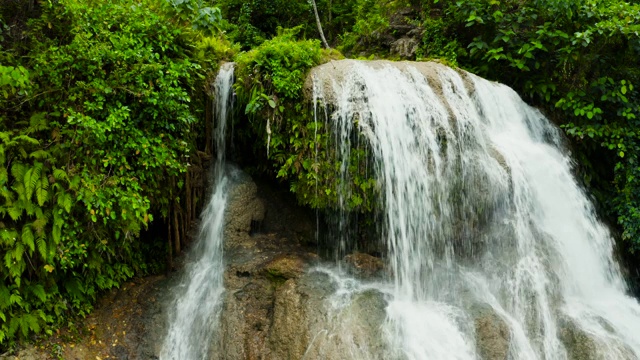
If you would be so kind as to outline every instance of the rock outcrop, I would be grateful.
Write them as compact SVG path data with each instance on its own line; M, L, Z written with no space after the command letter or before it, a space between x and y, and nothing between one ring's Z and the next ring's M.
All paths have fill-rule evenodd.
M354 299L345 306L334 306L330 300L339 285L336 279L322 271L310 271L320 260L315 254L313 218L306 211L295 206L290 194L276 193L267 186L256 186L251 182L233 190L230 200L226 232L231 231L231 243L225 245L226 252L225 292L218 336L211 349L211 358L228 360L243 359L343 359L346 354L355 351L365 353L377 358L383 353L381 328L385 318L386 303L381 293L369 290L354 295ZM364 272L376 272L381 268L380 259L374 258L361 260L362 256L355 255ZM260 231L252 231L250 222L261 216L254 209L264 209ZM256 205L256 199L265 206ZM254 216L245 216L253 212Z
M490 309L486 308L479 311L479 315L475 319L475 327L477 351L481 359L486 360L506 360L509 358L510 338L510 331L506 323L496 314Z

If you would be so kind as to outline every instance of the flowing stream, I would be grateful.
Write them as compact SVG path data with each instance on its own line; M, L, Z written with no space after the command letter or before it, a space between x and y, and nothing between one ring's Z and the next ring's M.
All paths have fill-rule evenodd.
M607 228L596 218L594 208L572 174L572 162L560 131L540 113L523 102L511 88L435 64L342 61L318 67L313 74L314 99L318 99L317 119L324 119L332 129L338 160L343 163L340 179L351 182L347 170L355 132L362 134L369 148L372 171L379 189L380 219L378 234L387 244L390 271L386 328L386 342L396 358L437 360L474 359L488 356L480 350L482 316L494 319L495 327L504 328L509 343L505 350L508 359L583 359L570 339L580 338L591 359L640 359L640 304L628 295L625 283L613 256L613 240ZM343 204L351 194L344 192Z
M222 66L214 83L215 103L214 111L216 123L214 134L216 156L213 172L213 192L201 218L201 227L197 242L190 251L183 280L174 291L177 295L169 311L169 329L160 354L161 360L186 360L207 359L212 337L217 326L223 291L223 230L229 180L225 171L225 150L226 146L225 135L229 107L232 103L233 63L227 63Z

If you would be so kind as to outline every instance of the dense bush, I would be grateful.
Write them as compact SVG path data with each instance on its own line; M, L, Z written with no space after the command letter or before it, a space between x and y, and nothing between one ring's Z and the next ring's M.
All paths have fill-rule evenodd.
M329 127L322 118L314 118L312 103L304 97L303 90L308 70L331 59L343 57L338 52L321 49L319 40L297 40L299 28L280 30L279 35L255 48L236 57L237 67L236 91L242 108L243 121L247 121L240 136L244 147L252 148L251 161L258 171L288 182L301 203L316 208L337 208L339 179L335 176L341 166L334 153L335 149L330 143L332 138ZM356 190L345 205L351 209L367 210L373 205L365 200L364 192L370 192L374 181L367 178L357 159L363 156L364 149L353 149L351 166Z
M0 278L0 348L9 345L17 338L26 337L74 315L86 314L99 292L117 286L136 273L145 274L150 264L138 235L156 218L166 215L180 191L182 179L194 150L197 122L204 106L193 106L200 95L206 71L202 67L218 63L212 59L227 54L224 42L208 36L215 32L216 9L194 6L195 2L143 0L134 4L124 0L101 2L69 0L42 3L41 15L31 20L22 37L29 45L5 43L0 52L0 150L0 216Z
M250 50L237 56L236 92L240 106L238 148L253 149L243 159L257 171L287 181L302 203L317 208L331 209L340 206L363 211L372 210L373 183L356 158L367 158L366 149L353 149L350 167L352 191L347 204L337 204L337 171L330 131L323 119L314 120L311 103L304 101L303 88L308 69L342 55L321 48L318 38L312 7L308 1L219 0L213 8L204 0L116 0L106 1L80 0L37 1L9 0L0 3L0 255L0 349L73 316L86 314L99 292L117 286L136 273L143 274L161 267L143 256L151 246L165 255L168 245L144 242L138 236L151 222L174 212L184 191L183 176L196 157L195 144L205 136L203 84L214 75L220 59L230 59L239 47ZM357 56L389 57L389 44L398 36L419 36L415 58L439 58L511 86L533 104L542 107L573 141L585 183L591 186L610 215L617 220L631 249L640 249L640 135L638 131L640 59L640 5L617 0L501 0L317 0L320 18L331 45ZM224 30L238 45L231 44L219 35Z

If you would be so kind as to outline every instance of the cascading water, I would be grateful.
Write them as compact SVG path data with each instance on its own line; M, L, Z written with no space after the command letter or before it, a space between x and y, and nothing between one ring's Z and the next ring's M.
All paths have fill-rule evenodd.
M480 358L478 318L488 311L507 328L509 345L504 349L510 359L583 359L562 335L578 333L590 343L590 359L640 359L640 304L625 294L626 287L613 257L613 239L597 218L592 205L571 174L572 161L563 145L560 131L537 111L527 105L510 88L436 64L340 61L314 69L314 98L320 101L333 129L338 159L343 164L341 178L348 182L348 160L353 131L365 136L372 154L382 222L379 233L387 243L392 280L385 328L388 344L398 358L443 360Z
M160 360L186 360L207 359L212 337L217 325L223 291L223 240L224 214L227 202L227 191L229 180L225 172L225 133L228 109L232 101L233 63L227 63L222 66L214 84L215 102L215 118L217 122L214 132L214 138L217 155L214 166L214 190L201 218L202 223L197 242L191 250L184 279L175 291L179 294L172 305L169 315L169 329L160 354Z

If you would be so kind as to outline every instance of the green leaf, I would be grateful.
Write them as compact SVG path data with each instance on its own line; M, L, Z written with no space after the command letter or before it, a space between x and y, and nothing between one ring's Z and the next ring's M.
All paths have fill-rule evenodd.
M42 302L44 303L46 300L46 293L43 286L41 284L37 284L30 287L31 292Z
M25 195L26 199L31 199L34 190L35 190L36 186L40 181L40 177L43 164L38 162L36 162L33 167L30 168L25 174L23 182L25 187Z
M37 249L42 259L46 260L47 258L47 246L46 242L44 238L41 237L36 240Z
M39 182L37 182L36 187L36 198L39 206L43 206L44 204L48 199L48 192L49 182L46 176L43 174Z
M21 237L22 243L26 245L29 249L32 254L35 250L35 241L34 243L35 238L33 233L29 224L23 226L22 231Z

